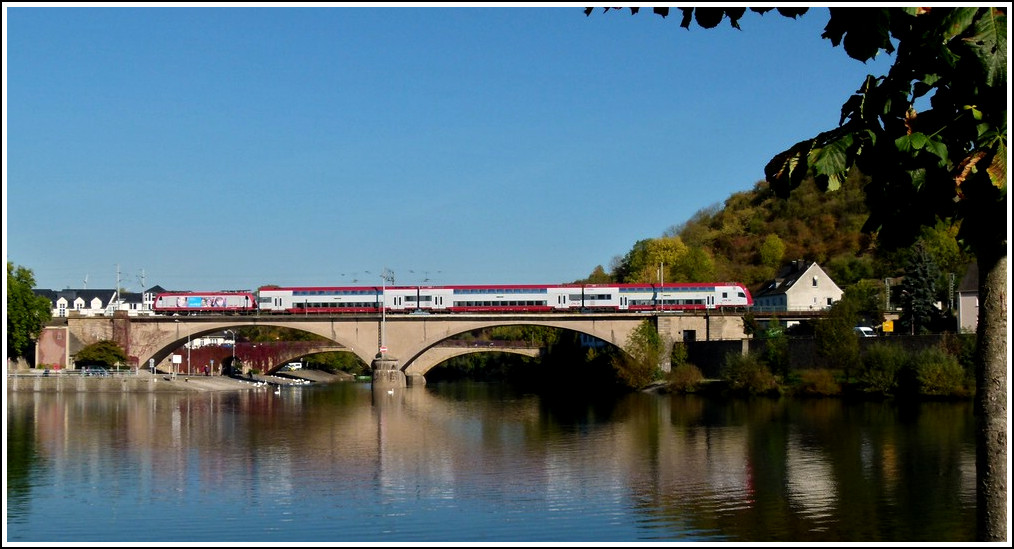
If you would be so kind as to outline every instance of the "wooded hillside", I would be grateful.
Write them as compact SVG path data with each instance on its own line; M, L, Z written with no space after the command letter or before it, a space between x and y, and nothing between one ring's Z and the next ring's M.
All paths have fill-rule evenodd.
M862 280L902 276L908 250L890 251L878 249L876 238L861 230L869 215L862 188L868 181L861 173L853 172L838 191L825 193L819 190L812 179L806 181L786 199L777 197L766 182L757 182L752 190L732 194L724 203L704 208L683 224L672 226L660 236L637 241L626 255L612 258L608 271L600 265L583 282L659 282L660 272L665 282L706 281L740 281L752 288L774 277L780 267L796 259L815 261L843 288ZM954 232L941 224L936 229L924 231L922 239L943 276L954 272L959 280L971 258L960 251Z

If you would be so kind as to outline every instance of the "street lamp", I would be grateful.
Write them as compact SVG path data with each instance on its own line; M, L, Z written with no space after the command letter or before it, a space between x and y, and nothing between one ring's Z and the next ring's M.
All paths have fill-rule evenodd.
M232 330L224 330L231 334L233 339L232 348L232 360L230 368L234 368L235 366L236 338L236 333Z
M176 364L175 357L172 357L170 361L170 379L175 379L176 369ZM176 326L176 340L179 341L179 320L174 318L174 322Z

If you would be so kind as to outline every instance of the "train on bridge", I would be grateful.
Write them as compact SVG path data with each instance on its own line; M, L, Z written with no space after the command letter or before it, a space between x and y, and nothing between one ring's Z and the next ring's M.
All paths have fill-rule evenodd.
M508 313L660 311L679 312L718 310L747 311L753 304L751 293L743 284L734 282L715 283L617 284L505 285L377 286L332 286L300 287L262 286L257 291L217 292L163 292L154 297L153 312L166 315L235 314L321 315L382 313Z

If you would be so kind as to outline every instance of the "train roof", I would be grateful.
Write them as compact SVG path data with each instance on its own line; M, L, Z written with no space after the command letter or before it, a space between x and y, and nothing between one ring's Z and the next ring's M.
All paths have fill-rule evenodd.
M562 284L452 284L430 285L347 285L325 286L289 286L269 285L261 286L257 291L268 291L272 290L287 291L324 291L347 290L383 290L448 289L477 289L481 290L512 289L574 288L657 288L659 284L651 283L597 283L593 284L571 283ZM661 287L668 288L678 288L732 286L746 289L745 284L738 282L665 282Z

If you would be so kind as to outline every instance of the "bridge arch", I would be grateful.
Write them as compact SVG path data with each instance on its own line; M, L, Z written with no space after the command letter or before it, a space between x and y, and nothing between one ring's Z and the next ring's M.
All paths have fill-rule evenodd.
M451 354L441 349L440 343L460 335L482 329L509 326L536 326L547 327L586 334L604 341L622 350L631 331L644 319L642 318L630 325L623 325L619 331L615 325L596 328L595 323L591 323L586 326L563 319L546 319L542 318L510 319L490 318L465 323L437 338L427 340L408 346L408 351L405 357L396 357L401 360L400 369L407 375L423 375L444 360L464 353ZM512 348L509 352L531 356L537 355L518 348ZM497 351L501 349L477 348L467 352L481 352ZM405 341L413 341L410 337ZM441 355L448 355L441 359Z
M410 367L401 367L407 375L424 375L433 368L452 358L469 354L500 352L532 357L540 356L544 350L540 348L531 348L504 346L482 346L470 347L466 346L454 347L435 346L430 348L411 362Z

